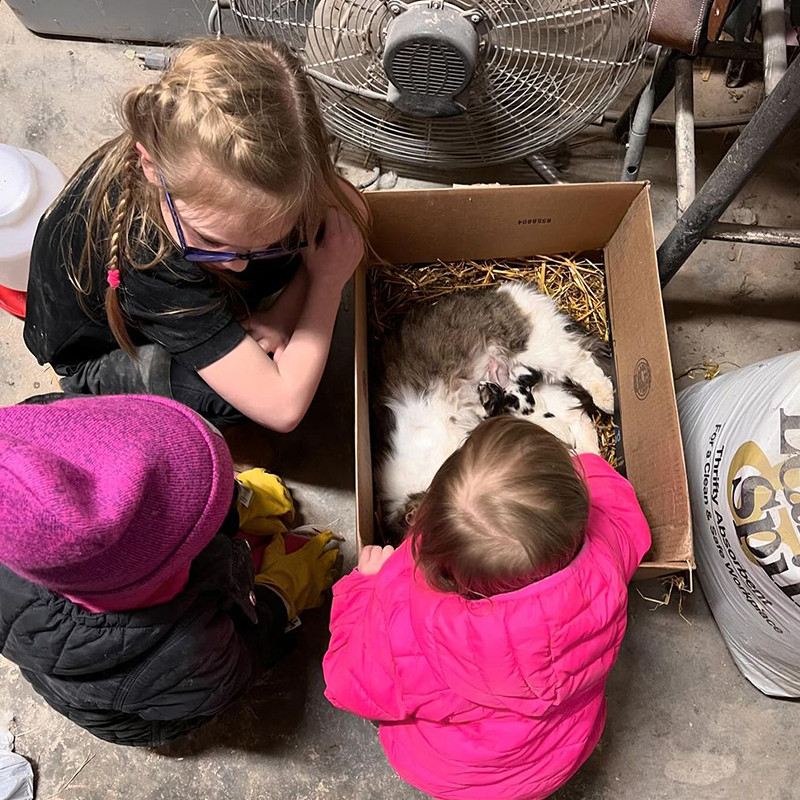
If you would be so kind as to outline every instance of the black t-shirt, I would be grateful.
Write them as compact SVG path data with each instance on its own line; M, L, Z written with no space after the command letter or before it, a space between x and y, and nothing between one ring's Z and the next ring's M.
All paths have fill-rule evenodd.
M85 189L93 171L90 167L39 223L32 250L24 337L25 343L41 364L50 363L59 374L70 375L82 364L118 349L104 312L104 296L107 285L106 265L99 260L91 264L93 290L81 303L64 264L62 248L71 250L74 263L78 263L87 235L85 224L72 222L74 212L80 213ZM198 265L181 258L176 247L175 252L149 269L138 269L123 263L120 270L120 302L126 315L132 340L137 346L152 342L161 345L183 366L196 371L215 362L235 348L246 334L234 315L232 296L215 277ZM303 260L298 256L252 262L237 277L244 287L236 291L249 312L255 310L261 301L287 285ZM148 247L155 244L155 230L151 242L143 243L141 263L149 263Z

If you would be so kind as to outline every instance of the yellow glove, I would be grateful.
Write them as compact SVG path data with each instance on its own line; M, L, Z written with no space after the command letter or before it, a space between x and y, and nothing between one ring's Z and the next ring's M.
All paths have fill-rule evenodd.
M277 591L285 600L290 621L304 610L320 606L323 601L323 593L331 587L336 577L336 566L339 545L331 531L323 531L312 538L301 548L287 555L283 536L277 533L265 550L261 568L255 579L256 584L266 585Z
M237 506L240 522L240 529L246 533L269 535L286 532L294 520L295 510L291 495L281 479L263 469L258 468L249 470L238 475L237 480L240 486Z

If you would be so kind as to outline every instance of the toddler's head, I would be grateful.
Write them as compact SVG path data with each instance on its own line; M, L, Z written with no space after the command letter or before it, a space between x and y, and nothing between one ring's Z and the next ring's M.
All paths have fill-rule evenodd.
M518 589L563 569L582 546L589 505L587 488L566 447L552 434L526 420L504 416L483 422L438 471L415 515L411 526L412 548L416 562L430 586L440 591L457 593L467 597L489 596Z

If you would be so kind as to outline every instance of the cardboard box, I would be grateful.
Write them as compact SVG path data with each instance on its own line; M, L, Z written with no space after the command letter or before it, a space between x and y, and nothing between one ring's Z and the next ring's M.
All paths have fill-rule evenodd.
M603 184L490 187L378 192L367 194L374 217L374 248L389 263L498 259L596 249L604 252L611 328L626 469L652 529L653 545L644 561L638 577L649 577L694 567L687 483L656 259L648 185L644 183L611 183ZM365 272L361 271L356 277L355 402L357 529L360 545L372 543L374 530L372 459L370 445L367 357L368 340Z

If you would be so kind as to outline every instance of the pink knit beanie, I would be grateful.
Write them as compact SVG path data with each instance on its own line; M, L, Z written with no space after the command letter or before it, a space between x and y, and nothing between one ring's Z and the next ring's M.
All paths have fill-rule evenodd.
M233 468L227 445L197 414L170 399L146 396L113 396L66 399L47 405L14 406L0 409L0 561L19 575L58 593L77 597L100 607L133 608L175 572L187 567L216 534L230 507L233 494Z

